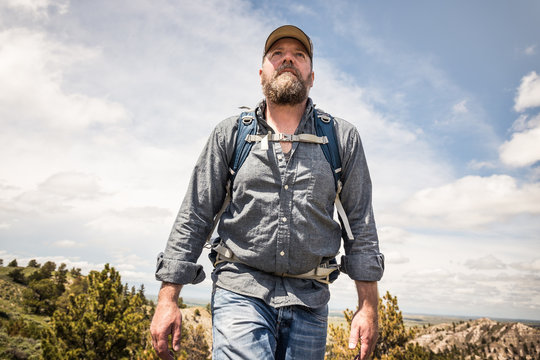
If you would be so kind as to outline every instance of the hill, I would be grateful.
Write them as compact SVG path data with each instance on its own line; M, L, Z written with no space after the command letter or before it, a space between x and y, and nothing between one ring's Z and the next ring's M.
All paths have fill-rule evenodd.
M520 359L540 359L540 330L520 323L503 323L485 318L475 320L441 324L426 327L418 330L415 337L411 342L427 348L436 353L448 351L456 351L465 355L466 359L495 359L499 360Z

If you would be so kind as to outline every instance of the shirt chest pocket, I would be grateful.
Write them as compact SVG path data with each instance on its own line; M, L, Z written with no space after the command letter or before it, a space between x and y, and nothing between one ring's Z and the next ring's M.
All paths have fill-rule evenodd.
M295 197L299 197L305 199L308 203L326 208L333 204L336 194L334 180L331 167L324 155L318 144L301 144L305 146L299 146L295 152L296 162Z

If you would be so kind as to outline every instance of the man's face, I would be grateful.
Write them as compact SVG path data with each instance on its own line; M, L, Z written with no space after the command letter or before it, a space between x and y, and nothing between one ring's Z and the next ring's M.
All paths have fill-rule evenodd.
M303 45L295 39L289 38L283 38L275 42L263 59L262 69L259 72L264 95L270 101L278 105L294 105L299 104L306 100L309 94L309 89L313 86L314 74L311 69L311 61L307 52Z

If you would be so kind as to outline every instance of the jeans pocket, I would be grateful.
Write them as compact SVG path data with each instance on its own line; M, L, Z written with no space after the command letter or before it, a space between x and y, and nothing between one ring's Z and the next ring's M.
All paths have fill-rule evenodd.
M328 305L324 305L322 306L317 308L303 307L303 308L307 313L315 318L319 321L322 322L327 323L328 319Z

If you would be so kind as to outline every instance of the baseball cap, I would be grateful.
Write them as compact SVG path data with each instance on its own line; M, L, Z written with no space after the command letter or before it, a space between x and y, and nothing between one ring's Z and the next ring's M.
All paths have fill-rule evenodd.
M268 37L265 44L264 53L265 55L275 42L283 38L292 38L297 40L303 44L307 51L311 60L313 57L313 46L310 38L299 28L293 25L284 25L275 29Z

